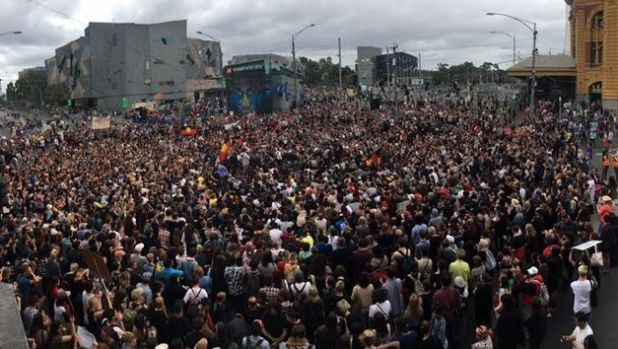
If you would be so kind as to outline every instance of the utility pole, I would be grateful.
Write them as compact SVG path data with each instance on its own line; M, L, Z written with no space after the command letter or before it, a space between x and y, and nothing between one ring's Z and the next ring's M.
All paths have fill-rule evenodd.
M419 51L418 56L418 68L417 66L418 70L419 78L422 78L422 70L421 61L422 63L421 58L421 54Z
M398 70L397 72L398 67L397 60L396 51L398 47L399 46L395 43L394 42L392 47L393 53L393 59L394 71L393 75L394 87L394 98L395 106L397 109L398 105L398 90ZM391 64L390 60L389 62L389 66Z
M391 81L390 72L390 66L389 47L387 47L386 50L386 62L387 80L387 86L390 87L390 79Z
M516 63L516 37L517 36L513 35L513 67Z
M536 121L536 109L535 111L536 103L535 99L536 87L536 60L537 50L536 46L537 40L537 35L538 33L536 27L536 21L533 24L533 42L532 59L531 80L530 103L530 112L531 120Z
M342 71L341 52L341 39L339 36L338 41L338 62L339 84L339 88L342 92L343 91L342 86Z
M293 100L297 109L299 108L298 97L298 91L297 87L298 81L296 65L295 39L295 38L299 35L304 31L315 26L315 24L311 24L304 27L300 30L292 35L292 52L293 60L292 64L293 68L294 86L293 85L294 98Z
M294 92L293 102L295 103L294 107L298 110L297 94L297 82L298 84L297 76L296 63L295 42L295 35L292 35L292 52L293 60L292 64L293 76L294 79L293 84L293 94Z

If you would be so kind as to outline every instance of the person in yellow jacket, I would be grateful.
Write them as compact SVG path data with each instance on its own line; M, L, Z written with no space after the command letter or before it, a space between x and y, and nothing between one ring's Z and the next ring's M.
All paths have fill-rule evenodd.
M618 151L617 153L614 157L614 175L616 180L618 180Z
M605 181L607 176L608 171L610 166L610 158L606 150L603 152L602 163L603 168L602 171L602 181Z

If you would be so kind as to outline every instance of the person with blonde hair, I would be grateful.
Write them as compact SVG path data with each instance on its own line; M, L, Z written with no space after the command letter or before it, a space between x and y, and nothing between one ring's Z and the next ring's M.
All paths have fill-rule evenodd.
M419 327L422 320L424 316L423 301L421 297L415 293L412 293L409 297L408 305L404 313L404 318L408 319L410 326L410 328L415 329Z

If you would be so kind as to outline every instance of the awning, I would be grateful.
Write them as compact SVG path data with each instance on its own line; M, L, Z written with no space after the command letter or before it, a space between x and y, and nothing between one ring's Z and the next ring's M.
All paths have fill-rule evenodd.
M558 54L560 55L538 55L535 62L536 68L536 73L537 77L554 76L569 76L576 77L576 68L575 59L568 55ZM529 57L507 69L508 76L513 77L519 77L524 78L530 76L532 68L532 57Z

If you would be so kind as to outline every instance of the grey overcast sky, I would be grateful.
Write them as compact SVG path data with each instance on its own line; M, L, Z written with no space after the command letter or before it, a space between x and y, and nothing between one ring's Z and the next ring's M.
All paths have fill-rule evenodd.
M0 32L22 30L23 35L0 36L0 78L16 79L18 70L28 67L45 65L43 60L53 55L54 49L82 35L88 22L121 22L150 23L181 19L188 19L188 35L194 37L198 29L222 40L225 61L238 54L270 52L289 55L291 50L291 34L309 23L316 23L315 27L304 32L297 40L297 55L315 58L330 56L334 58L337 52L337 37L341 37L343 64L354 67L357 46L366 45L384 47L396 42L400 50L415 54L421 51L423 69L434 69L438 63L456 64L469 61L479 64L485 61L504 62L500 67L507 67L512 56L512 41L506 36L489 34L491 30L508 32L517 35L518 52L521 57L529 56L532 44L530 31L520 24L504 17L486 16L486 12L500 12L537 22L539 34L538 48L541 53L562 53L565 49L566 6L564 0L208 0L0 0Z

